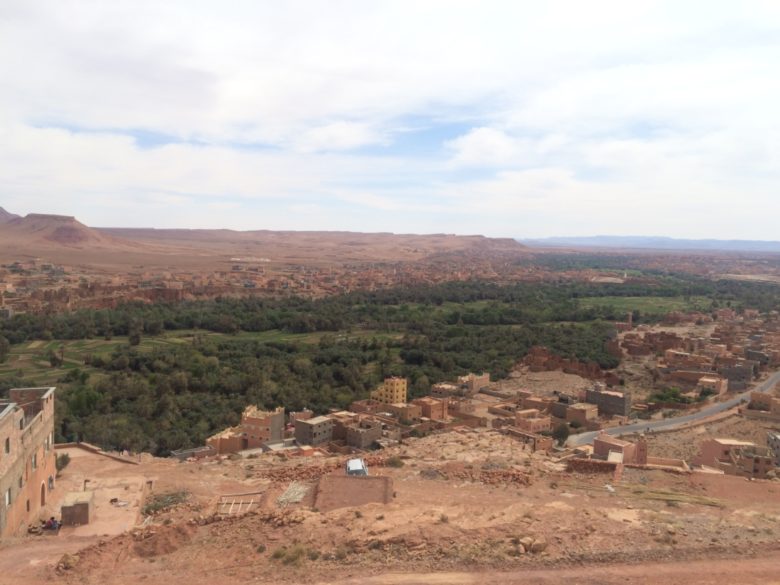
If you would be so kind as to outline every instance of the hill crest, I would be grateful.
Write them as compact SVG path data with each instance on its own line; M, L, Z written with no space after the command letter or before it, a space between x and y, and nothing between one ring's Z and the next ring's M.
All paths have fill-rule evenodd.
M9 212L2 207L0 207L0 224L8 223L8 222L21 217L20 216Z
M73 216L31 213L24 217L20 217L10 220L6 227L12 229L17 237L27 237L40 241L45 241L64 246L76 246L91 243L106 243L111 239L90 228L76 220Z

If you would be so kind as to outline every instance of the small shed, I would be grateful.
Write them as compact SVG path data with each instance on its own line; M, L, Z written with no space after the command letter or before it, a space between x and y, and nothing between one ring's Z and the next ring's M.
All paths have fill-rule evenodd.
M61 506L61 524L65 526L76 526L89 524L93 518L94 514L94 492L71 492L66 495Z

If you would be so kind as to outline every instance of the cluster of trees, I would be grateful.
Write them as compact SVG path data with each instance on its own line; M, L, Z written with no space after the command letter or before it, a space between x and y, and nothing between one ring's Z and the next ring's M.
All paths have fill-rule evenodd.
M723 305L748 306L764 310L779 308L776 285L733 281L712 281L693 277L659 276L651 281L625 285L580 283L550 284L524 283L502 286L479 281L451 283L434 286L419 286L372 292L361 292L315 300L300 298L273 299L253 297L241 299L217 299L213 301L153 304L131 303L114 309L98 310L81 310L62 314L18 315L0 323L0 336L13 344L33 339L83 339L96 337L129 336L136 345L143 335L157 335L166 330L201 329L230 334L240 330L256 332L277 329L290 332L340 331L354 326L391 331L400 324L419 323L423 325L440 319L452 324L497 325L560 322L588 322L597 319L611 320L625 317L607 305L581 307L578 299L634 296L675 297L697 295L711 298L713 309ZM0 358L4 348L0 340Z
M426 394L433 382L452 379L469 371L490 371L495 378L506 376L516 361L534 344L545 344L561 354L612 361L605 365L616 365L613 358L599 350L612 332L609 324L595 323L547 327L532 325L523 327L438 324L434 327L410 330L399 336L323 335L318 343L290 342L264 342L227 336L196 335L189 344L162 346L147 352L125 344L108 356L94 355L86 359L91 375L86 369L72 370L62 379L58 413L58 432L61 440L86 440L108 448L152 451L158 454L202 444L214 431L236 423L243 408L252 403L268 409L280 405L294 411L306 407L322 413L333 407L346 407L354 400L365 397L385 376L400 375L409 379L411 396Z
M494 379L504 378L533 345L544 345L559 355L597 363L604 368L616 367L619 361L605 350L605 341L614 337L614 327L601 319L606 309L580 308L578 298L597 296L675 296L684 293L710 296L715 303L739 303L763 299L776 309L777 295L754 283L715 283L707 281L685 281L669 277L652 284L627 287L581 284L546 285L522 284L502 287L478 281L353 294L317 300L253 298L151 305L129 304L112 310L80 311L59 315L21 315L0 324L0 356L9 350L2 337L13 343L34 339L128 336L129 342L113 352L88 356L82 369L70 370L59 383L57 431L59 440L84 440L115 449L144 450L163 455L171 450L199 445L213 432L235 423L247 403L269 408L282 405L291 410L307 407L322 413L332 407L345 407L353 400L365 397L388 374L409 378L412 396L427 392L431 384L471 371L489 371ZM296 333L319 332L319 342L270 342L230 335L239 331L261 332L275 329ZM189 343L156 345L151 349L139 344L143 336L163 335L171 330L194 330ZM25 384L23 379L0 380L0 389ZM47 356L53 367L60 363L63 355L53 351ZM214 337L208 331L228 334Z
M676 387L669 387L654 393L650 397L649 402L666 403L690 404L691 402L690 398L682 396L682 391Z

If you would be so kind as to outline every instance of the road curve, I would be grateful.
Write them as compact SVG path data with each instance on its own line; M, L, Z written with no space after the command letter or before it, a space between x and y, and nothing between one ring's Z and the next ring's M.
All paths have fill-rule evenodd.
M726 401L712 404L694 413L677 417L655 421L646 421L605 429L606 433L613 436L618 436L651 430L670 430L678 428L687 423L693 422L733 408L743 400L749 398L750 393L754 391L767 392L780 381L780 370L770 375L766 380ZM573 435L567 440L567 446L579 446L592 443L593 439L601 431L592 431Z

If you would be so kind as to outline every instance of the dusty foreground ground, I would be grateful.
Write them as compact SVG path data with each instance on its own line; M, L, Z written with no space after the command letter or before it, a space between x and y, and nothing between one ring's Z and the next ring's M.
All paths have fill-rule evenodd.
M610 476L568 474L562 465L523 450L518 444L492 431L465 431L416 440L370 459L371 474L391 478L393 495L388 502L320 509L316 502L350 502L350 497L321 497L316 484L324 474L339 474L342 458L313 458L287 462L276 455L243 460L181 463L144 457L139 465L124 464L96 455L74 457L59 485L83 483L84 478L115 493L126 475L129 495L141 476L154 480L152 496L186 489L190 499L148 518L143 526L127 529L127 518L136 503L130 496L121 513L103 505L95 514L99 531L89 536L87 527L64 530L59 536L27 537L0 547L0 583L126 584L287 583L291 584L560 583L589 585L619 583L780 584L780 483L709 475L674 475L659 471L627 470L619 483ZM222 494L245 494L237 499L247 503L240 514L216 514ZM391 467L387 456L400 456L403 466ZM355 483L355 499L363 489Z

